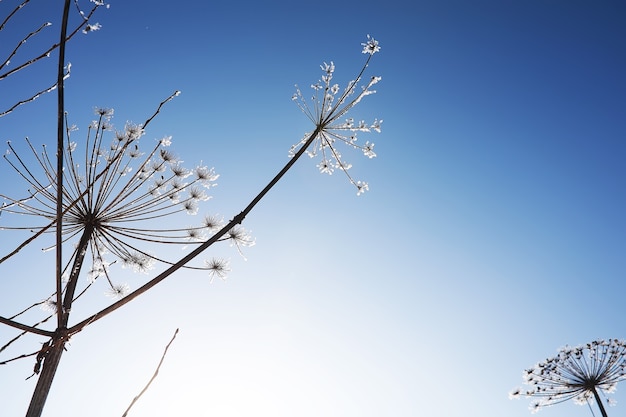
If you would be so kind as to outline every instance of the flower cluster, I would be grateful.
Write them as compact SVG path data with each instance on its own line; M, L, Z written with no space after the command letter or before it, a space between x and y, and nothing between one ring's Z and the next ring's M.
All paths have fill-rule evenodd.
M230 270L230 261L225 259L219 258L213 258L210 260L205 261L205 266L209 271L211 278L211 283L215 277L217 277L224 280Z
M597 400L599 407L604 410L599 394L611 394L616 388L616 384L626 378L626 340L609 339L594 341L578 347L565 347L559 350L557 356L537 364L523 373L524 383L531 387L528 389L516 388L509 394L509 398L518 398L522 396L537 398L530 406L531 412L537 412L540 408L563 402L572 399L579 404L590 404ZM613 404L612 400L608 399L606 403Z
M289 153L292 157L300 148L309 142L312 134L316 135L313 142L306 151L310 157L320 156L320 161L317 166L321 173L332 174L336 169L345 173L351 182L357 189L357 196L370 188L366 182L355 181L348 172L352 165L344 160L336 144L343 143L352 148L360 150L363 154L369 158L375 157L374 144L368 141L364 144L357 143L357 133L374 131L380 133L383 120L376 119L371 123L367 123L363 120L357 122L352 118L345 118L346 114L365 97L375 93L373 86L382 79L378 76L372 76L359 90L358 86L373 54L380 51L380 47L377 41L368 35L368 41L362 44L364 53L369 55L357 78L349 82L345 88L341 89L338 84L333 82L335 67L333 62L328 63L324 62L321 66L323 75L317 82L311 85L314 94L311 99L307 100L298 86L292 98L301 110L315 126L315 131L305 134L302 140L292 146Z
M76 127L68 127L64 144L63 199L62 235L63 241L74 245L74 257L78 256L80 244L91 256L91 269L87 272L91 283L100 276L105 276L109 284L108 295L122 298L128 291L128 285L113 283L109 275L109 266L116 261L138 272L147 272L152 269L155 262L173 263L149 252L150 245L176 244L187 245L199 244L221 226L221 220L208 216L204 223L194 227L176 227L170 217L177 214L196 214L200 203L210 198L208 191L214 186L218 176L212 168L201 166L190 169L184 167L178 157L169 148L172 139L168 137L156 141L155 145L145 153L140 148L141 139L145 133L142 125L127 123L123 129L116 131L110 123L114 110L99 108L95 110L97 119L88 126L86 138L81 145L72 140ZM0 214L17 214L8 225L3 215L0 230L28 230L37 235L55 232L57 191L57 176L55 160L45 147L39 154L30 140L26 139L36 162L33 166L9 143L5 159L29 185L28 196L18 199L0 195L4 200ZM254 242L242 227L220 240L229 240L236 245L249 246ZM211 275L223 278L228 268L217 268L215 264L207 264L203 267L192 267L209 271ZM111 143L105 143L107 136L113 136ZM69 271L69 261L64 274ZM45 249L54 249L54 244ZM106 260L110 256L117 260Z

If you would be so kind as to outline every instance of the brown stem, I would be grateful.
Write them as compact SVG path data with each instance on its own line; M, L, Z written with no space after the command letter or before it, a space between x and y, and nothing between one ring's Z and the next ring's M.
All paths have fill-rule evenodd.
M59 339L51 346L45 357L43 367L38 379L26 416L27 417L40 417L41 415L57 369L64 349L65 340Z
M31 333L37 334L50 337L55 333L47 330L37 328L20 323L4 317L0 316L0 323Z
M56 299L58 327L61 328L63 319L62 304L62 272L63 268L62 261L62 228L63 206L63 172L64 162L63 158L64 120L64 75L66 38L66 34L69 14L70 0L66 0L64 5L59 50L59 54L57 74L57 95L58 99L57 104L57 182L56 229Z
M600 397L595 387L592 387L593 393L597 403L600 409L601 413L603 417L608 417L607 413L604 407Z
M89 242L93 229L91 226L87 225L81 238L72 267L68 283L66 287L63 304L60 324L52 337L52 347L43 355L43 369L40 375L31 400L27 417L39 417L42 411L60 361L64 346L68 338L67 323L68 323L77 282Z
M58 328L52 340L51 347L43 356L43 368L32 396L26 417L40 417L42 413L63 352L64 346L68 335L63 331L66 327L69 316L69 309L65 311L62 305L62 284L61 280L62 270L62 219L63 211L62 190L64 117L64 69L66 34L71 0L65 0L64 5L60 37L57 80L58 88L58 100L57 159L57 199L56 240L56 297ZM77 271L72 270L72 275L79 275ZM78 252L77 259L82 253Z
M69 276L69 278L65 290L65 295L62 307L62 319L59 327L64 328L67 326L77 284L79 275L82 268L88 245L93 233L93 228L90 224L86 225L80 240L78 246Z

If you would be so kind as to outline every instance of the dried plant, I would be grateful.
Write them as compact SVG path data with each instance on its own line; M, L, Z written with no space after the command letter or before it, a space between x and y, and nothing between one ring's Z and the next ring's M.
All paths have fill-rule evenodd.
M372 158L376 156L373 150L375 144L368 141L364 145L357 144L357 132L367 132L374 131L380 133L382 120L375 119L373 123L368 124L363 121L355 123L353 118L346 118L343 122L339 122L347 113L365 97L376 92L371 88L381 80L381 76L372 76L367 83L358 89L364 72L372 56L381 49L378 42L369 36L367 42L362 44L363 48L362 52L368 55L368 59L356 79L350 81L342 91L337 83L332 83L335 66L333 62L329 64L324 63L320 66L324 74L316 83L311 85L314 92L310 105L296 84L296 92L292 98L297 104L301 110L311 121L319 131L313 143L308 147L307 154L312 158L321 155L321 161L317 166L321 173L332 174L336 168L345 173L349 180L357 189L357 196L370 189L368 183L354 180L348 172L352 165L343 160L340 152L336 146L337 142L345 144L352 148L361 150L365 156ZM302 146L306 144L311 134L307 133L301 141L292 146L290 153L291 157Z
M59 96L57 112L58 122L56 150L52 153L45 145L40 150L27 137L25 149L10 142L4 159L26 183L24 195L16 196L1 193L0 228L5 233L26 233L27 237L6 254L0 254L0 264L13 260L26 247L37 241L56 254L55 291L10 317L0 316L0 322L19 330L19 334L0 347L0 353L23 336L31 334L45 337L41 348L0 362L5 364L24 358L34 358L33 376L39 378L26 416L40 416L66 344L77 333L136 298L181 268L189 268L207 272L210 280L225 278L231 267L228 259L216 258L197 262L195 258L216 242L227 241L241 253L243 248L254 244L254 240L241 224L247 215L305 152L312 156L321 155L320 172L329 173L336 168L344 172L360 194L369 188L367 183L353 180L347 172L349 165L343 161L335 144L342 142L371 158L375 156L372 143L357 144L356 132L380 131L380 121L354 123L347 113L366 96L375 92L371 87L381 79L375 76L360 85L372 56L380 50L378 42L369 36L362 46L367 58L357 77L340 94L338 85L331 83L334 64L323 65L324 76L314 85L315 95L310 106L298 89L295 97L299 106L314 124L314 129L289 150L291 158L281 170L241 212L225 223L215 215L207 215L195 226L179 226L176 217L197 214L218 177L212 168L202 165L187 169L170 148L171 138L167 137L150 144L144 137L147 127L166 104L178 95L178 91L166 98L144 122L139 124L127 123L121 129L113 127L113 109L95 108L96 119L83 132L70 124L63 99L64 83L69 68L65 63L65 44L80 28L85 34L101 28L99 24L89 22L93 12L105 3L92 0L93 10L84 14L75 0L82 22L68 36L67 31L70 0L65 0L60 42L34 61L42 59L54 49L59 49L57 81L48 91L56 90ZM70 322L74 305L97 281L106 283L106 293L114 299L105 308ZM110 266L116 263L148 275L159 263L163 270L134 289L114 276ZM39 306L48 314L33 324L22 322L23 314ZM181 245L188 250L184 256L168 258L160 248L168 245ZM53 328L45 328L55 318ZM9 21L18 8L3 22ZM19 105L37 98L33 96ZM36 36L41 29L27 36ZM12 106L3 115L18 107Z
M15 28L20 33L13 43L9 41L0 42L0 81L27 69L44 60L51 57L53 52L61 47L78 33L86 34L100 28L99 23L89 24L90 20L98 8L107 6L101 1L91 1L90 11L85 12L80 8L76 0L76 9L79 17L78 22L70 31L64 30L62 40L51 44L42 50L27 50L28 41L50 30L52 23L44 22L29 28ZM45 86L30 92L15 100L11 99L5 103L8 98L4 95L0 101L0 117L5 116L21 106L35 100L44 94L52 92L59 86L58 77L47 82ZM4 29L12 28L13 20L29 6L30 0L21 0L6 16L0 24L0 35ZM59 72L63 80L70 76L71 65L63 65L63 70ZM4 50L5 46L9 48Z
M530 404L530 408L533 413L544 407L564 402L572 399L578 404L591 406L595 400L603 416L608 417L601 397L614 392L618 383L626 378L626 341L613 339L595 341L576 347L565 347L559 350L557 356L539 363L523 373L524 383L530 387L529 389L516 388L509 394L510 398L518 398L524 396L538 399ZM604 402L610 405L614 404L613 400L605 397Z

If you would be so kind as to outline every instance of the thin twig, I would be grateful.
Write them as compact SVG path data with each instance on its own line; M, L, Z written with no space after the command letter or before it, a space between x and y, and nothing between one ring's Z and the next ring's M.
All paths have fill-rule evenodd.
M12 112L18 107L36 100L38 98L42 95L51 92L57 88L57 84L56 82L49 87L37 92L28 98L19 101L14 104L9 108L1 112L0 113L0 117L6 116ZM66 72L66 77L69 76L69 68L67 74Z
M136 402L147 390L151 384L156 378L159 372L160 368L163 363L168 350L170 346L173 342L177 335L179 329L177 328L173 336L170 341L165 348L160 361L153 375L146 385L142 390L132 401L129 406L124 413L122 417L127 417L128 413L133 406Z
M30 332L25 330L7 342L1 347L0 348L0 353L10 346L10 345L29 333ZM37 328L37 326L48 321L48 320L54 316L55 315L49 315L44 319L40 321L32 326L33 328ZM13 318L9 318L10 321Z
M42 59L46 58L50 56L52 51L60 46L59 42L51 46L45 51L36 57L29 60L19 65L4 73L0 74L0 80L1 80L29 66ZM96 10L100 6L95 5L90 12L84 19L65 39L66 42L70 40L83 26L85 26Z
M16 13L26 5L30 0L24 0L20 5L16 6L14 10L10 13L0 25L0 31L3 29L6 24L15 14Z
M48 26L51 24L47 22L42 24L39 28L31 32L19 42L12 52L7 56L2 64L0 64L0 69L7 65L11 60L17 53L20 48L32 37L35 36Z
M41 329L30 326L8 319L4 317L0 316L0 323L7 325L14 328L32 333L50 337L54 336L54 332Z
M34 356L38 354L39 352L40 351L36 351L34 352L20 355L3 361L0 361L0 365L5 365L9 363L17 360L26 358Z

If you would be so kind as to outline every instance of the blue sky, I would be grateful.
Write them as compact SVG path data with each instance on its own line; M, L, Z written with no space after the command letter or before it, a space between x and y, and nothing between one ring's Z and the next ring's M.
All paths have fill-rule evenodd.
M114 2L94 17L103 29L69 42L67 55L73 66L66 97L70 121L83 129L93 118L94 106L114 107L116 125L142 121L175 89L183 93L166 106L147 131L148 140L172 134L174 151L190 165L204 162L222 175L203 211L233 217L287 161L287 151L312 126L291 100L295 83L304 89L320 77L319 63L335 61L337 81L343 85L355 76L364 61L360 45L370 33L383 47L370 63L369 73L383 76L376 93L355 108L354 119L384 119L382 133L359 139L375 141L378 157L371 160L345 149L354 177L367 181L371 190L359 198L344 176L318 174L315 160L301 160L243 223L256 237L256 246L245 249L246 261L226 245L215 252L233 259L229 280L212 282L202 273L182 272L76 336L65 354L44 415L120 415L150 376L175 328L181 328L155 383L130 413L135 417L162 415L286 417L528 416L528 400L510 401L506 394L521 383L522 370L556 353L557 348L603 338L626 338L622 324L626 238L625 194L626 118L626 7L619 2L549 1L416 1L410 9L405 2L338 1L331 4L280 2L203 3L147 2ZM47 296L54 281L37 278L54 255L32 252L41 260L4 263L0 280L0 314L6 317ZM0 137L26 149L22 137L54 146L55 95L46 95L0 120ZM22 415L34 386L31 358L1 368L3 415ZM60 12L56 3L32 1L2 38L50 19L54 25L28 47L56 41ZM1 103L6 104L53 80L54 58L2 82ZM589 416L588 408L567 403L540 411L546 417ZM3 194L19 195L25 189L17 181L3 182ZM625 387L617 387L615 416L626 406ZM129 285L136 288L147 276L128 276ZM33 337L23 345L27 351L44 341ZM0 7L4 16L13 6L5 0ZM5 162L0 175L14 175ZM15 334L2 327L2 341ZM6 253L11 243L3 239L0 248Z

